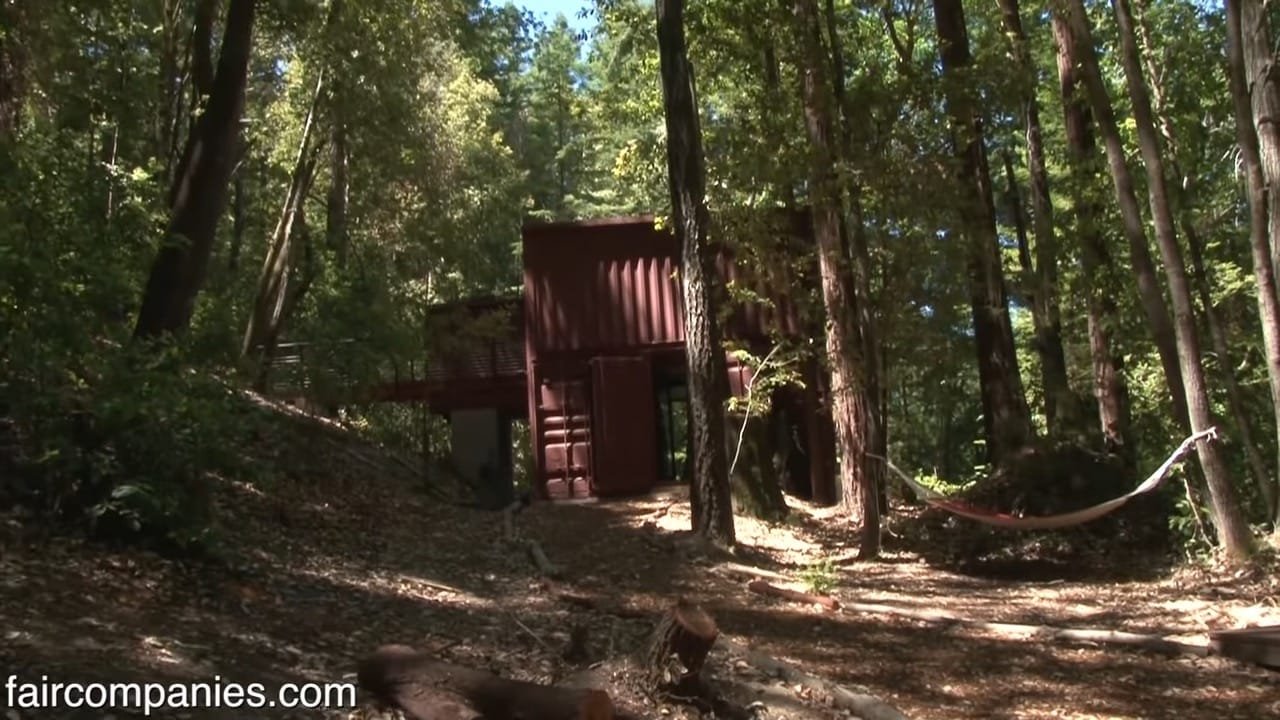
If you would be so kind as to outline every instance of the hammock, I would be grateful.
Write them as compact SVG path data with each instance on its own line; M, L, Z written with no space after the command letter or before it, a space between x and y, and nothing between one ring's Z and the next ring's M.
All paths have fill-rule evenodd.
M1152 491L1159 486L1177 460L1200 439L1216 440L1216 429L1211 427L1194 434L1184 440L1168 459L1137 487L1122 496L1076 511L1046 516L1016 516L974 506L959 500L949 498L927 487L906 474L886 458L868 452L868 456L884 461L888 468L928 504L959 516L998 527L1016 530L1040 530L1057 529L1087 523L1114 511L1136 496Z

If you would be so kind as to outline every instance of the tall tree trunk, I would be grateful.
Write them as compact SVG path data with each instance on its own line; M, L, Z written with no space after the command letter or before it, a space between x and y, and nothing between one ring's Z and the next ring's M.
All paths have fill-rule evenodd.
M230 0L216 76L204 110L188 140L181 169L175 178L170 217L164 241L151 268L134 334L137 339L148 339L184 330L190 322L197 296L204 282L219 219L225 206L248 73L256 0Z
M1006 203L1013 222L1020 266L1023 272L1024 279L1022 292L1035 313L1038 302L1037 298L1038 292L1032 277L1035 272L1035 265L1032 259L1024 211L1013 165L1012 155L1006 151L1002 153L1006 178Z
M1004 26L1011 38L1014 56L1024 85L1021 100L1024 120L1035 248L1035 274L1038 286L1033 307L1033 319L1036 329L1036 348L1040 358L1047 426L1050 436L1060 433L1063 426L1072 427L1079 423L1076 399L1070 388L1061 329L1056 231L1054 222L1038 101L1036 97L1038 71L1031 58L1026 35L1021 21L1018 0L999 0Z
M246 150L242 142L241 147L242 157L240 161L240 167L234 172L233 181L232 216L233 228L227 263L227 270L233 274L238 271L248 223L247 201L245 185L244 155Z
M215 73L212 43L214 27L217 18L218 0L197 0L194 10L194 25L190 38L186 60L189 71L190 83L184 83L180 91L190 90L189 112L183 113L183 102L179 102L174 121L173 139L175 146L183 124L187 126L186 132L187 140L181 153L177 155L170 182L169 203L171 207L175 203L181 177L186 173L187 165L193 159L191 138L195 136L201 113L207 106L215 84Z
M1255 428L1234 370L1230 343L1222 316L1212 299L1212 279L1204 258L1204 243L1196 226L1191 198L1194 194L1195 178L1183 172L1179 162L1179 147L1171 118L1168 113L1164 83L1167 63L1157 61L1150 27L1146 20L1144 2L1136 3L1137 15L1134 27L1141 50L1140 54L1150 92L1155 120L1163 142L1171 181L1168 186L1180 229L1185 237L1192 270L1192 280L1199 300L1204 309L1204 315L1226 394L1228 407L1235 419L1239 443L1267 508L1273 507L1275 488L1256 439ZM1244 118L1251 124L1246 99Z
M1241 0L1239 4L1241 37L1245 71L1246 88L1248 88L1264 180L1267 186L1269 207L1268 233L1273 276L1280 277L1280 209L1280 155L1280 86L1276 77L1275 56L1266 4L1261 0Z
M761 110L766 115L770 114L785 101L781 88L779 62L771 28L767 28L761 40L763 47L764 79L765 95L768 105ZM796 197L794 185L791 177L774 177L777 191L784 207L792 211L796 206ZM781 124L776 121L770 121L770 141L776 147L781 147L785 141L784 130Z
M1148 190L1156 237L1168 281L1173 308L1176 340L1192 431L1197 433L1213 425L1190 286L1176 234L1174 217L1167 193L1163 163L1150 100L1142 71L1129 0L1112 0L1119 31L1122 63L1130 94L1140 150L1147 172ZM1218 541L1231 561L1244 562L1251 556L1252 536L1229 471L1218 447L1207 440L1201 440L1197 447L1201 465L1206 478ZM1073 14L1078 23L1087 22L1082 0L1072 0Z
M882 401L882 390L885 386L884 357L876 305L871 291L873 270L863 211L861 186L846 172L840 172L840 168L853 166L857 161L854 151L858 120L854 114L854 104L847 93L843 50L834 0L826 0L824 14L830 46L833 96L840 123L839 162L836 167L838 198L842 200L841 242L852 265L842 263L841 272L849 277L843 282L850 289L855 315L855 340L859 341L860 353L857 359L861 366L863 396L859 401L865 409L866 447L869 452L882 457L887 456L887 418ZM873 515L869 505L868 490L846 485L843 502L863 531L861 553L868 558L879 553L879 510L887 506L884 463L864 453L860 456L862 485L873 489L877 507Z
M1087 101L1079 93L1081 80L1077 72L1076 48L1070 29L1062 15L1055 12L1052 17L1052 27L1057 49L1057 67L1064 113L1064 124L1069 164L1072 215L1076 220L1075 233L1080 242L1083 277L1088 292L1087 321L1093 376L1093 387L1105 446L1124 460L1127 467L1134 470L1136 458L1133 442L1130 404L1122 354L1117 351L1112 337L1120 322L1112 288L1107 280L1113 268L1113 258L1099 225L1102 209L1091 193L1099 172L1095 159L1096 148Z
M1062 33L1062 39L1071 44L1070 55L1079 65L1082 81L1103 140L1113 185L1141 301L1158 352L1169 389L1175 416L1184 428L1190 427L1174 328L1149 249L1142 216L1111 101L1099 70L1094 42L1080 0L1068 0L1068 13L1065 19L1069 32ZM1055 7L1054 16L1061 11Z
M323 71L317 80L311 104L305 118L290 184L263 266L253 307L247 325L242 347L242 356L247 357L256 352L264 367L274 350L271 338L278 337L280 327L287 319L284 312L289 291L290 270L293 259L293 244L296 221L309 194L314 176L314 169L322 144L312 146L311 141L316 116L323 93Z
M26 91L26 62L25 49L21 35L24 25L23 13L25 6L23 1L0 0L0 144L15 138L20 123Z
M875 557L879 551L879 503L875 477L865 473L872 405L878 401L867 386L867 361L856 321L859 302L848 265L850 261L841 237L842 202L836 164L836 143L831 88L826 77L827 60L824 55L816 0L795 0L794 12L802 53L803 90L806 124L810 142L810 199L818 248L823 302L826 318L826 348L831 380L830 404L840 459L840 473L844 504L860 522L860 550L863 557Z
M667 160L673 216L681 245L681 272L684 306L693 473L691 500L693 530L719 543L735 542L734 522L726 455L724 401L728 394L726 365L715 306L715 269L707 238L709 216L705 198L705 169L693 74L687 55L683 19L683 0L656 0L656 12L667 141Z
M1268 302L1267 297L1280 294L1280 180L1280 81L1277 77L1269 20L1264 3L1257 0L1240 0L1238 5L1245 88L1251 101L1252 119L1267 196L1268 231L1266 238L1271 271L1271 292L1261 292L1259 302ZM1261 316L1264 326L1264 341L1268 332L1274 336L1274 344L1266 344L1266 357L1276 423L1277 448L1280 452L1280 329L1276 315L1265 312ZM1255 266L1255 276L1260 284L1262 280ZM1280 521L1280 506L1275 511L1276 518Z
M155 123L153 130L155 146L154 155L158 158L165 157L170 146L169 134L172 127L172 119L175 108L174 91L179 80L179 67L178 50L180 46L182 5L178 0L162 0L161 11L160 41L158 83L159 110L154 119Z
M1034 440L1035 434L1021 381L1010 319L995 219L994 202L980 111L962 79L971 61L962 0L934 0L934 16L944 75L946 105L951 124L952 142L959 168L957 180L960 222L968 242L969 282L989 461L999 464L1013 452Z
M329 113L331 125L331 137L330 181L326 202L326 241L329 250L335 254L335 263L339 269L345 269L349 250L348 216L350 184L349 101L346 90L348 83L342 64L336 62L332 68L329 98ZM344 48L345 39L341 31L345 4L344 0L332 0L326 25L336 48Z
M1230 87L1235 115L1237 140L1242 156L1247 184L1250 213L1250 241L1258 303L1273 400L1273 408L1280 412L1280 397L1277 382L1280 353L1280 302L1277 297L1274 267L1271 261L1271 244L1268 239L1268 213L1278 214L1276 207L1269 207L1266 184L1250 100L1242 32L1242 0L1227 0L1227 50L1230 73ZM1263 481L1270 486L1268 514L1273 526L1280 526L1280 489L1269 480ZM1274 418L1280 426L1280 413Z
M1218 364L1226 393L1228 406L1236 422L1239 446L1243 449L1248 466L1257 486L1269 521L1276 502L1276 487L1257 443L1255 430L1240 386L1233 369L1233 355L1221 315L1213 302L1210 277L1204 257L1203 242L1188 218L1184 218L1182 224L1192 265L1193 278L1198 298L1202 304L1214 352L1218 357Z
M293 233L297 239L296 246L302 257L291 262L290 277L287 283L283 286L278 319L266 328L262 341L264 359L269 359L280 341L288 321L301 305L313 283L317 270L312 246L311 235L306 217L305 202L299 202L297 209ZM263 361L259 364L254 383L255 390L266 394L270 388L271 363Z
M326 240L335 257L338 268L344 268L349 250L349 239L347 225L347 217L349 201L349 157L348 129L344 120L335 117L331 138L331 172L327 200Z

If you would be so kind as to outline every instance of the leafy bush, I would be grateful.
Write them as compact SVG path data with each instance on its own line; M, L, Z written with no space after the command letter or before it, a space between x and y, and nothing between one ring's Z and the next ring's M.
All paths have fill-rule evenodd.
M178 353L169 350L149 363L128 347L106 345L99 354L66 361L57 383L36 383L37 374L8 362L0 371L0 385L4 388L16 446L16 479L0 489L0 502L22 505L48 522L82 529L93 535L118 540L142 540L173 549L196 550L209 546L213 525L210 473L241 474L247 469L236 450L246 437L246 407L218 377L180 367Z
M830 593L838 584L838 577L836 565L829 557L822 560L812 563L805 567L799 574L800 581L804 582L808 591L814 594L825 595Z

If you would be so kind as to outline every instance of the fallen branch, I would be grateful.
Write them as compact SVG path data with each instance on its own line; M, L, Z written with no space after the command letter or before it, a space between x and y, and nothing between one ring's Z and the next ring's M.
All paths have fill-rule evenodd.
M1189 643L1172 640L1156 635L1099 629L1078 629L1039 625L982 621L967 619L941 611L904 608L881 604L846 602L843 606L845 610L865 613L890 615L915 619L943 626L957 626L967 629L990 633L1004 637L1018 637L1041 640L1057 640L1137 647L1162 654L1203 656L1208 654L1208 644Z
M763 580L758 579L750 581L747 585L748 590L758 594L775 597L795 602L819 605L831 611L838 610L841 606L838 600L829 596L812 594L780 587L770 584Z
M444 583L422 578L416 578L415 582L429 588L458 595L467 595L466 591L457 587Z
M646 521L655 521L664 517L675 507L679 504L679 501L672 501L646 515Z
M527 550L534 563L542 574L548 577L555 578L560 576L562 571L550 561L540 545L536 540L531 539L527 541Z
M772 571L761 568L735 563L724 563L711 568L712 571L722 574L760 578L782 582L789 582L791 579L785 575Z
M549 653L554 654L554 650L542 637L537 634L518 618L513 615L512 619L517 626L532 638Z
M736 654L740 655L751 665L762 672L780 679L790 685L799 685L830 700L834 707L851 712L864 720L910 720L902 712L874 696L855 692L839 684L817 677L760 652L748 649L725 637L723 644Z

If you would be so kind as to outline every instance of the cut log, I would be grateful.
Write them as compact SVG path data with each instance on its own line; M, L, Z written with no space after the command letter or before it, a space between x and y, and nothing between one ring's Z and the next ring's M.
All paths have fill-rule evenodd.
M597 689L567 688L504 678L488 672L441 661L428 654L403 645L388 645L380 648L359 663L357 675L360 687L384 705L399 709L413 720L592 720L615 720L614 706L608 693Z
M856 692L845 687L810 674L758 651L750 650L726 638L725 644L728 648L758 670L768 675L781 679L789 685L799 685L813 693L827 699L838 709L847 710L863 720L910 720L901 711L872 695Z
M706 658L719 634L719 630L714 620L701 608L683 599L679 599L660 620L651 639L646 670L648 683L654 690L674 680L678 683L698 676L705 664ZM674 655L683 667L683 672L672 678L670 658Z
M755 593L779 598L799 603L816 604L833 611L840 609L840 602L830 596L818 595L774 586L763 580L756 579L748 582L747 589Z

